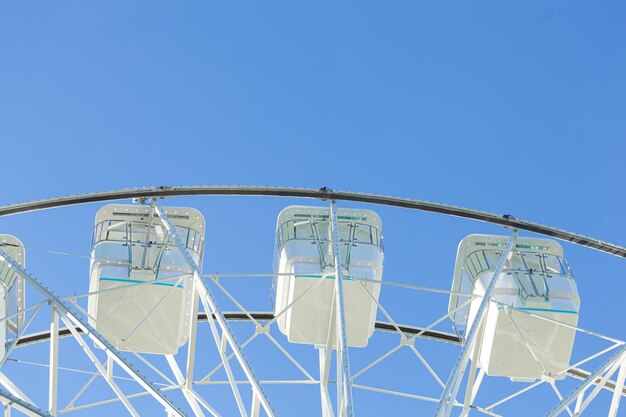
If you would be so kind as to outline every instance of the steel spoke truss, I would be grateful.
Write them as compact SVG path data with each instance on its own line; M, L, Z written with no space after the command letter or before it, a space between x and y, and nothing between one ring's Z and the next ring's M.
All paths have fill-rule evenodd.
M83 340L74 329L77 327L94 342L99 344L105 351L108 357L114 361L140 385L168 410L171 415L182 417L187 415L150 381L111 344L82 317L73 311L70 305L55 295L51 290L30 274L18 263L0 249L0 259L12 267L20 277L30 284L46 299L53 309L53 315L58 314L73 334L85 352L97 367L95 357ZM53 406L55 394L51 389L50 397ZM56 370L51 370L51 380L56 377L53 374ZM56 330L56 325L53 320L52 329ZM51 352L51 358L56 355L56 352ZM114 388L116 394L120 392ZM52 365L56 366L54 359Z
M164 379L165 384L151 381L86 320L87 313L76 301L79 296L60 298L0 249L0 262L5 262L42 295L50 306L49 330L25 335L25 331L45 302L36 304L17 314L23 314L30 310L31 314L7 350L49 340L49 364L38 364L48 367L48 404L44 409L36 405L5 376L0 373L0 400L6 408L5 417L14 409L30 416L56 416L63 413L116 402L124 406L131 417L140 415L131 402L134 397L151 396L163 406L168 416L185 416L185 412L164 393L178 389L195 417L222 415L193 388L201 386L221 385L230 387L240 416L260 417L262 411L272 417L277 415L263 386L319 384L322 417L354 417L353 390L369 391L437 404L435 417L449 417L455 409L459 416L466 417L473 412L499 417L494 408L544 383L549 384L559 402L545 417L557 417L567 412L571 416L581 416L602 389L612 391L608 417L616 417L621 398L626 395L626 343L527 312L520 312L610 341L613 345L559 372L582 381L570 393L561 392L550 378L539 380L488 406L478 406L475 400L486 373L477 367L477 357L487 309L496 283L516 243L518 228L554 237L625 258L626 248L559 229L491 213L411 199L341 191L272 187L154 187L62 197L0 207L0 216L83 203L133 198L149 204L191 270L194 299L185 366L180 366L174 354L163 356L173 376L169 378L140 355L130 352ZM341 256L336 200L363 202L434 212L498 224L513 229L479 305L475 318L464 338L434 329L436 325L451 317L449 312L428 326L420 328L398 324L360 281L387 321L377 321L374 329L400 335L400 343L356 372L351 372L343 285L345 276ZM184 244L166 212L157 202L158 198L187 195L283 196L321 199L330 202L331 237L334 262L334 288L327 344L319 347L319 380L314 377L270 333L270 326L296 302L303 294L280 312L249 312L218 282L218 275L203 275L200 267ZM439 398L358 384L354 380L376 366L405 346L412 351L443 391ZM59 339L72 336L95 368L97 372L75 371L91 374L90 378L64 409L58 406L58 377L59 367ZM306 377L299 379L259 379L243 349L261 333ZM446 384L442 382L437 373L415 346L416 338L435 340L460 345L460 351ZM194 378L197 324L207 321L220 364L202 378ZM113 391L115 398L78 406L73 405L97 377L102 377ZM230 326L229 321L248 321L256 327L253 335L241 344ZM226 312L221 309L211 288L218 288L240 309L236 312ZM582 371L579 366L608 352L609 357L592 372ZM135 381L144 391L128 395L117 384L121 381ZM451 292L376 280L378 284L446 294ZM103 362L87 344L85 336L104 350L106 358ZM521 330L510 317L538 365L543 368ZM328 385L335 383L337 391L335 409L332 405ZM332 381L330 365L334 349L336 353L336 378ZM237 379L231 367L234 362L246 377ZM250 387L250 403L245 404L241 389ZM222 381L210 379L221 368L227 379ZM114 365L123 370L128 376L113 375ZM463 399L457 399L463 381L467 381ZM508 315L516 308L502 305ZM467 303L479 296L470 295ZM359 277L346 277L357 282ZM265 277L277 274L258 274ZM199 304L205 312L199 312Z

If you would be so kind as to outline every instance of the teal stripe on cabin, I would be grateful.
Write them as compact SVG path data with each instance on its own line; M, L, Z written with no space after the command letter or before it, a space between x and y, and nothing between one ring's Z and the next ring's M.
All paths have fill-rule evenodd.
M565 310L547 309L539 308L524 308L512 307L510 308L524 311L528 311L549 312L558 313L571 314L579 314L579 313L575 311ZM499 305L498 310L502 310L505 308L500 306Z
M145 283L150 281L133 280L131 279L112 278L103 277L99 280L104 281L122 282L129 283ZM175 285L174 284L155 281L150 283L150 285L156 285L163 286L172 287ZM183 288L183 286L179 284L176 288Z

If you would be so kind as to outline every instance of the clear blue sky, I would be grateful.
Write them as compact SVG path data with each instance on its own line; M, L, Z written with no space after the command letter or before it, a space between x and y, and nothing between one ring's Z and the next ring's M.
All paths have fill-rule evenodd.
M74 193L151 185L213 184L247 184L328 187L431 200L504 213L626 245L624 162L626 147L626 6L623 1L420 2L145 2L6 2L0 5L0 135L4 183L0 204ZM457 240L472 232L501 233L499 229L481 224L380 208L387 231L387 272L416 276L404 280L448 289ZM226 244L210 243L204 270L270 272L275 214L291 201L238 199L234 209L232 200L180 199L175 202L210 210L207 226ZM626 337L623 302L626 291L624 261L564 244L579 283L583 305L581 324L619 338ZM86 254L96 205L0 220L0 231L16 234L29 245ZM236 248L226 226L210 218L235 219L257 209L259 225L249 225L258 235L249 246L264 248L246 264L223 248ZM78 262L72 284L49 278L58 289L87 288L87 264ZM49 256L30 254L29 263L42 279L47 275ZM41 237L41 230L60 231L62 238Z

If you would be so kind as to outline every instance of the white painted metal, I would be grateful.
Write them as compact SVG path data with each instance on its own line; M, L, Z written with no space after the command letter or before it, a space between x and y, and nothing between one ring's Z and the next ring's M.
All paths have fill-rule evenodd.
M85 341L71 324L69 318L65 317L60 317L64 322L80 346L92 362L98 371L118 397L132 417L139 417L139 413L130 402L127 397L119 387L110 375L110 371L113 366L104 367L95 354Z
M322 417L334 417L334 414L328 388L328 382L330 371L330 360L332 355L332 351L327 351L327 347L320 347L318 349L320 372L320 393L322 413Z
M483 368L480 369L480 376L476 379L476 372L478 365L478 359L482 344L482 340L480 339L474 343L474 347L471 358L470 371L467 381L466 392L462 411L459 417L466 417L470 411L470 405L472 405L481 383L484 372ZM484 320L478 333L483 333L485 327L485 323Z
M187 265L192 271L195 284L195 288L205 308L215 341L221 353L222 352L221 343L217 336L217 332L214 323L218 323L222 331L222 336L227 340L241 367L252 386L254 391L258 396L265 411L269 417L275 417L275 412L271 404L254 373L236 338L217 303L211 293L207 285L204 281L199 267L196 261L190 254L173 225L170 221L168 215L154 199L151 203L165 228L177 245ZM224 362L225 353L221 355Z
M0 317L8 317L0 322L0 365L2 365L8 355L8 347L17 337L25 315L17 313L24 309L24 280L7 264L0 262ZM0 249L4 251L21 265L25 266L25 252L23 243L13 235L0 234Z
M309 293L278 319L279 328L292 343L321 345L326 342L328 319L330 315L330 300L335 290L334 273L335 269L332 245L330 213L328 208L297 206L290 206L281 211L277 219L276 232L277 245L275 267L279 275L276 280L275 312L281 311L305 292ZM348 345L364 347L373 333L376 314L376 301L379 295L383 269L383 255L380 217L374 211L359 209L337 209L339 245L342 263L342 272L344 276L346 325L348 330ZM367 295L368 290L374 295L374 301Z
M472 351L486 312L491 304L491 297L501 272L504 267L507 260L516 241L518 232L514 230L502 251L498 262L494 270L490 281L484 292L481 301L466 337L458 357L439 402L436 413L436 417L448 417L456 400L456 396L465 372L469 356Z
M185 379L176 360L173 355L164 355L176 380L179 385L184 396L196 417L204 417L204 414L201 409L199 404L196 399L191 392L193 389L186 387ZM213 409L212 415L216 416L219 414Z
M335 291L337 342L337 366L339 370L337 377L338 380L337 385L341 392L337 400L337 415L340 417L354 417L352 397L352 382L350 370L348 335L348 331L346 321L346 310L344 296L344 291L343 264L349 262L342 259L340 248L340 239L338 217L336 202L332 200L330 210L332 238L332 247L335 271Z
M274 319L264 323L257 322L258 318L255 318L232 297L218 284L218 288L222 289L226 294L241 310L256 327L257 332L249 339L250 341L258 334L266 334L274 344L276 344L285 355L291 361L307 376L308 380L292 380L284 379L253 381L246 375L247 379L243 380L236 380L234 376L230 371L229 381L208 380L209 375L201 381L193 382L193 372L196 350L195 342L188 345L186 375L182 374L181 370L172 368L177 382L175 383L165 376L167 383L161 385L160 391L163 392L181 388L186 391L189 396L197 401L196 406L191 406L195 414L200 415L197 411L197 405L199 404L212 415L218 415L210 411L211 407L197 393L193 391L193 385L197 383L211 385L229 384L236 389L240 385L250 385L252 389L252 403L251 407L247 409L255 417L259 415L261 406L266 407L261 402L262 397L257 395L254 382L260 385L271 384L282 384L286 385L307 384L315 383L320 385L320 389L324 386L326 389L326 395L324 395L324 391L320 391L320 398L322 403L327 402L329 412L328 416L333 416L333 411L330 405L330 397L327 390L329 370L324 371L324 366L327 362L330 367L330 359L333 346L337 345L338 355L337 368L338 372L337 377L337 381L330 381L331 383L336 382L338 390L338 397L337 406L339 410L338 417L347 414L346 408L348 402L344 391L345 385L344 371L342 354L344 350L339 342L341 339L341 329L338 325L342 322L338 309L329 311L329 316L333 326L325 325L332 337L333 342L329 347L328 354L323 357L320 351L320 381L315 381L305 369L283 348L269 334L269 325L278 320L279 316L288 314L294 305L298 305L297 301L304 298L304 292L301 294L302 298L295 297L291 303L286 304L282 310L276 310ZM465 394L465 400L464 404L457 403L455 398L456 394L452 398L452 403L449 407L459 407L463 406L462 415L468 414L470 409L474 412L478 412L489 415L498 416L493 410L494 406L486 407L481 407L475 403L476 395L483 378L486 374L483 368L478 369L479 360L472 357L472 368L470 368L467 390ZM623 368L616 361L601 377L594 379L588 387L591 394L584 398L581 394L586 391L584 390L575 398L579 399L577 408L574 412L584 411L585 409L601 389L608 389L617 393L617 406L621 395L621 383L623 387L623 378L621 375L617 377L616 382L610 381L611 374L619 369L621 374ZM332 292L333 297L337 295L336 282L338 280L344 284L344 291L349 284L354 283L362 285L363 281L366 284L391 285L421 290L426 290L425 288L413 285L382 282L381 280L363 278L348 275L350 271L341 269L337 274L329 273L325 278L316 280L319 284L326 284L326 280L334 284ZM498 287L496 287L492 301L508 316L519 313L520 317L525 316L535 319L539 318L547 324L560 326L573 332L578 331L582 331L591 335L603 337L604 339L621 343L613 338L604 337L578 328L576 324L566 323L559 319L540 317L536 314L521 310L519 306L514 305L510 307L496 299ZM219 349L222 366L228 367L229 358L237 356L233 346L233 353L229 354L226 348L230 343L219 321L217 316L211 313L211 308L206 299L201 299L204 306L204 310L208 313L207 318L216 342L220 341ZM515 315L515 319L511 318L511 324L514 329L519 335L524 345L527 349L530 355L541 370L547 374L551 373L542 364L541 356L536 353L531 339L529 339L525 328L517 323L519 321ZM424 401L437 402L436 399L425 396L379 388L369 387L364 385L354 386L359 389ZM96 402L79 406L76 410L91 408L117 401L127 402L131 399L140 397L148 394L155 395L147 390L146 392L141 392L130 395L125 395L119 391L115 393L119 396L111 400ZM419 334L412 333L412 336L406 338L406 343L401 343L397 348L404 346L410 347L435 378L436 376L432 368L419 353L412 344L415 338L432 328L439 320L429 327L421 329ZM404 333L410 326L399 326L388 315L375 297L374 302L377 306L388 319L390 323L382 323L384 330L394 332L404 336ZM112 381L121 377L113 375L113 356L105 345L105 350L107 354L106 368L102 362L100 367L105 369L106 374L106 378ZM351 383L354 378L379 363L387 357L397 351L395 347L382 357L378 359L364 369L347 380ZM134 332L139 331L144 322L152 315L152 311L160 305L158 302L156 307L147 311L143 318L131 329L129 338L134 335ZM52 375L55 361L52 354L54 344L58 342L58 337L50 336L50 359L49 364L50 368L50 381L52 381ZM68 327L72 327L75 331L84 331L84 327L76 326L76 322L73 318L62 313L60 318L65 321ZM573 375L579 378L584 377L585 373L577 370L573 373L569 372L571 367L561 368L558 375ZM462 297L467 296L461 291L448 291L433 289L428 289L428 291L446 293ZM550 383L559 397L561 397L560 393L556 387L553 379L546 378L546 380L530 386L528 390L544 382ZM471 294L467 299L468 304L474 303L480 307L480 302L475 301L481 299L481 294L475 295ZM193 323L189 331L184 332L191 342L195 337L195 331L196 323ZM342 257L341 252L337 257L333 252L334 265L341 265ZM617 408L614 404L616 400L614 395L611 407L610 416L617 413ZM195 271L193 271L193 278L188 281L195 283L202 279L197 277ZM473 351L469 355L473 356L473 352L480 352L481 348L476 341ZM483 325L487 322L487 318L489 314L488 308L484 313L482 321ZM335 245L329 246L328 250L337 248L337 240L341 241L341 233L339 233L339 239L335 239ZM192 316L197 319L197 307L192 307ZM344 333L350 343L350 330L349 326ZM72 410L69 405L67 409L59 409L59 413L64 413ZM130 286L147 288L150 284L146 285L139 284ZM173 410L169 410L167 415L179 415ZM143 249L143 255L147 255L148 250L146 245ZM203 291L191 289L192 293L201 293ZM209 279L217 280L217 276L210 275ZM92 336L91 332L87 331L87 336L94 340ZM348 325L350 321L344 318L344 325ZM342 278L339 278L342 271L347 275ZM324 405L322 407L322 414L326 417ZM484 331L477 331L478 337L484 333ZM459 379L463 380L464 368ZM0 314L0 320L8 314ZM345 348L345 352L348 352L349 343ZM174 283L174 287L179 283L175 281L169 281ZM344 301L348 298L345 293L343 297ZM167 357L168 361L175 359L172 357ZM335 229L341 231L341 225ZM74 337L83 337L75 333ZM344 313L349 312L349 308L346 308ZM146 360L136 355L140 359L145 362ZM326 338L327 343L332 338ZM479 372L477 377L475 377L475 372ZM86 313L77 305L78 309ZM453 340L452 343L458 343L458 341ZM85 388L90 384L88 383L82 388ZM190 405L193 400L188 399ZM197 267L201 262L196 262ZM593 385L598 389L592 389ZM9 414L11 408L7 408ZM502 404L505 400L497 403ZM350 282L343 279L348 278ZM31 315L29 322L33 319ZM100 330L106 331L104 327ZM182 245L175 245L182 248ZM242 366L245 373L245 366ZM192 272L190 267L188 272ZM118 290L114 288L112 292ZM98 293L104 293L108 290L104 291ZM76 295L73 299L75 303ZM336 321L331 319L336 317ZM93 324L98 324L95 320ZM100 345L99 340L96 345ZM324 382L324 372L326 381ZM569 406L565 406L566 411ZM476 313L475 309L472 314ZM381 324L377 322L377 326ZM412 332L409 330L407 334ZM51 335L55 332L51 331ZM150 367L149 363L145 363ZM597 356L593 355L590 358Z
M0 383L6 390L0 391L0 397L2 397L1 393L7 391L10 395L23 401L27 404L30 404L34 406L34 402L19 388L15 385L11 379L1 372L0 373ZM35 416L42 415L38 412L27 408L25 409L21 409L21 411L30 416ZM7 407L10 411L10 406ZM45 415L49 415L46 412Z
M0 398L2 398L5 405L5 415L10 415L10 409L14 408L27 415L31 416L52 417L50 414L39 408L30 402L24 400L0 388ZM8 408L8 412L6 411Z
M221 360L235 399L237 406L242 417L247 417L248 415L235 378L231 368L229 360L227 358L227 341L224 333L222 333L219 349L219 353ZM254 396L254 390L253 393Z
M49 413L54 416L57 416L58 398L58 349L59 339L58 335L59 329L59 316L55 307L51 307L51 317L50 332L51 336L50 343L50 359L49 382L49 397L48 395Z
M188 346L185 381L185 389L192 389L194 375L196 348L196 342L198 318L198 298L195 286L195 281L192 281L192 298L191 315L192 313L191 322L189 328Z
M51 305L55 307L61 319L72 329L78 327L97 344L103 348L108 354L112 356L118 365L168 410L179 417L186 415L150 381L145 377L139 373L137 369L122 356L120 351L110 344L107 339L92 327L86 320L74 313L69 305L64 301L60 299L49 289L31 275L5 252L0 249L0 260L11 265L25 281L29 283L33 288L47 299Z
M582 413L588 405L590 399L593 399L599 390L603 387L606 380L612 374L611 369L616 369L626 358L626 344L618 349L602 364L593 372L577 387L573 390L556 406L545 416L548 417L557 417L572 402L582 396L584 392L594 384L598 378L602 377L602 381L593 388L592 392L588 394L587 399L583 400L581 405L576 405L577 412Z
M251 409L250 413L250 417L259 417L260 413L260 402L258 396L253 391L252 398Z
M612 397L609 413L608 417L616 417L622 395L626 377L626 355L622 360L617 377L615 386Z

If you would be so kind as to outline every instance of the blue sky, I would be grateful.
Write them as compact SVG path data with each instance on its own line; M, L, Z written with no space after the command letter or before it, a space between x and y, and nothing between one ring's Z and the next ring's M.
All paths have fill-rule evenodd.
M443 202L501 213L548 224L625 245L623 158L626 150L626 5L620 1L434 2L212 2L7 2L0 5L0 136L5 183L0 204L82 192L153 185L212 184L260 184L355 190ZM448 288L457 241L471 232L502 233L501 229L467 221L379 208L387 231L387 272L417 271L427 285ZM207 225L224 244L211 243L205 270L270 270L274 219L280 208L294 201L235 199L179 199L175 202L211 210ZM564 244L580 286L585 325L623 339L626 332L623 322L624 261ZM0 228L38 246L86 254L96 205L0 219ZM235 220L254 209L262 221L245 223L257 236L245 245L263 250L241 265L231 253L241 243L229 235L228 222L211 223L210 218ZM42 277L46 275L49 255L30 255L29 263ZM75 286L86 285L86 265L76 264ZM40 230L58 230L64 237L51 241Z

